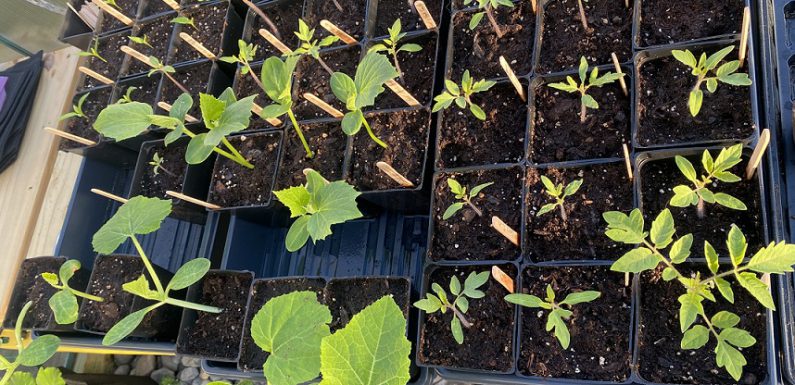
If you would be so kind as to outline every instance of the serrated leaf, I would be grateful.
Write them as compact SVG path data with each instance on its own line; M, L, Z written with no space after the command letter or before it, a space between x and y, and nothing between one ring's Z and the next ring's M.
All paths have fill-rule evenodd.
M727 238L727 247L729 251L731 260L734 266L736 267L740 265L745 257L747 248L746 238L740 229L736 225L732 225Z
M639 209L634 209L629 216L620 212L609 212L603 213L603 217L608 224L608 229L605 234L614 241L629 244L637 244L642 243L645 237L643 231L644 221Z
M48 272L44 272L46 273L41 273L41 275L42 279L51 285L55 286L60 284L59 276L54 273Z
M716 357L716 362L719 367L723 367L736 381L740 379L742 375L743 367L748 363L743 356L738 350L722 340L719 340L715 349Z
M740 321L740 317L733 313L726 311L720 311L713 316L711 320L712 324L717 327L722 329L731 328L737 325Z
M178 269L178 270L167 286L166 291L167 292L171 290L182 290L192 285L202 279L208 272L211 266L210 260L203 258L196 258L186 263Z
M652 223L650 233L651 242L659 249L664 249L672 242L674 233L675 233L673 216L669 210L663 210L655 219Z
M749 272L745 272L735 275L740 285L748 291L757 301L768 309L775 310L775 305L769 287L753 273Z
M599 105L597 101L590 95L586 94L581 96L581 103L590 109L598 109Z
M151 289L149 282L146 276L142 274L136 280L123 284L122 286L125 291L146 299L155 300L157 301L165 299L156 291Z
M120 207L114 216L103 225L94 235L92 241L94 251L103 254L112 254L127 238L137 235L144 235L155 231L160 228L161 223L171 212L172 200L166 200L136 196Z
M695 325L690 329L685 332L683 336L680 344L681 348L687 350L691 350L698 349L704 346L709 340L709 330L705 326L699 325Z
M36 376L36 385L64 385L66 384L61 372L58 368L51 367L49 368L40 368Z
M751 270L762 273L779 273L777 274L794 271L792 267L795 263L795 245L788 244L783 241L778 243L772 242L767 246L758 251L750 260L746 266Z
M691 162L685 158L681 156L675 156L675 162L678 168L687 179L692 182L697 182L697 174Z
M679 314L680 320L680 328L682 332L687 331L695 321L699 314L704 312L702 304L703 298L693 292L681 295L678 299L681 305Z
M426 294L426 298L418 301L413 304L416 307L428 313L432 313L441 310L442 306L443 306L440 300L435 296L431 294Z
M34 378L33 378L32 374L24 372L16 372L12 374L7 383L7 385L37 385Z
M680 238L673 243L669 252L669 256L672 262L676 264L682 263L689 257L691 253L691 249L693 241L693 234L687 234Z
M274 194L279 202L280 202L290 210L291 218L299 217L307 214L306 208L310 202L311 198L308 190L303 186L296 186L294 187L290 187L286 189L278 191L274 191Z
M66 325L74 323L77 320L79 308L76 296L71 292L67 290L61 290L48 299L49 307L52 309L56 322L61 325Z
M714 274L716 274L718 270L719 266L719 260L718 255L713 246L707 241L705 241L704 248L704 252L709 270Z
M23 366L32 367L40 366L50 359L56 352L60 343L60 338L53 335L43 335L31 341L19 354L16 359L16 362Z
M560 309L556 309L551 311L548 316L546 328L548 331L552 330L555 337L557 338L563 349L568 349L570 342L570 333L563 319L565 313Z
M738 347L745 348L749 347L755 344L756 340L748 331L741 329L732 327L728 327L719 334L721 338L725 340L731 344Z
M150 115L153 115L153 111L150 105L138 102L131 102L122 104L112 104L108 106L100 112L93 124L93 128L105 137L111 138L117 141L121 141L138 136L146 131L151 126L152 122Z
M734 296L733 291L729 282L722 278L716 278L715 281L717 287L722 296L730 303L734 303Z
M397 71L386 56L379 53L368 53L362 60L357 68L356 75L354 79L357 92L355 104L355 109L361 109L365 107L372 106L375 102L375 98L384 91L383 84L387 81L395 78L399 76Z
M697 202L698 198L697 194L690 188L686 186L682 185L678 185L673 188L675 194L670 201L670 205L677 207L686 207L692 205L695 200Z
M661 258L645 247L641 247L630 251L625 254L611 265L611 270L614 271L629 273L638 273L656 268L659 263L662 262Z
M475 298L471 294L485 284L488 280L490 276L490 271L484 271L479 273L471 272L465 280L463 294L471 298Z

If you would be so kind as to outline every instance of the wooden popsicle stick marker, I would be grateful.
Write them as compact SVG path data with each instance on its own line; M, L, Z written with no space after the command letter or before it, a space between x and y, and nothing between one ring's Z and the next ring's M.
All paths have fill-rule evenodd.
M91 0L96 5L102 10L108 14L109 14L124 24L128 26L132 26L133 20L128 17L124 15L120 12L107 3L101 0Z
M624 275L624 286L627 287L630 285L630 273L626 272Z
M97 144L95 141L84 138L73 134L50 127L44 127L44 130L52 134L68 140L69 140L88 146L93 146Z
M375 164L382 172L399 184L403 187L410 188L415 186L413 183L401 174L390 165L387 162L380 161Z
M166 194L170 196L193 204L204 207L210 210L218 210L222 208L222 207L211 203L200 200L178 192L167 190Z
M527 102L526 96L526 92L525 94L524 88L512 69L507 61L504 56L500 56L499 59L500 64L503 70L507 75L513 85L523 101Z
M179 37L184 41L189 44L192 48L210 60L216 60L217 58L215 54L214 54L202 44L196 40L191 36L185 32L180 32Z
M293 51L282 42L274 35L269 31L265 29L259 29L258 33L265 39L275 47L283 54L288 55L292 54Z
M753 177L756 170L760 164L763 156L770 142L770 129L764 129L754 150L748 164L746 168L746 179L750 180Z
M120 49L122 52L151 67L152 67L152 63L150 62L149 57L143 54L131 47L127 46L122 46Z
M388 80L385 84L409 106L414 107L420 106L420 103L401 85L394 80Z
M324 111L330 115L335 118L343 118L344 114L336 108L325 102L313 94L309 93L304 93L304 98L311 103Z
M634 176L632 168L632 164L628 147L626 143L623 143L622 146L624 156L625 164L627 171L629 180L632 181Z
M126 199L111 193L95 188L93 188L89 191L96 194L101 196L118 202L124 204L128 202L128 200Z
M506 238L512 243L517 246L519 246L519 234L502 220L496 216L492 216L492 227Z
M325 19L320 21L320 25L330 33L336 36L341 40L347 44L357 44L358 42L357 40L331 22Z
M114 82L114 81L94 71L89 68L82 66L78 68L80 72L97 80L102 83L107 85L115 83Z
M531 0L531 4L532 8L534 14L537 13L537 0Z
M172 0L161 0L165 3L171 8L176 11L178 11L180 8L179 4L176 1Z
M611 54L612 59L615 69L618 74L623 74L623 72L617 56L614 51ZM620 85L625 96L629 95L627 86L625 78L625 76L620 76L619 81Z
M514 293L515 289L514 280L509 276L500 268L497 266L493 266L491 270L491 274L493 278L497 281L510 293Z
M751 17L750 8L746 6L744 9L742 24L741 37L739 49L739 57L740 67L743 67L746 58L748 42L750 31Z
M158 107L168 112L170 112L172 106L168 103L164 101L161 101L157 103ZM199 119L189 114L186 114L185 117L186 122L191 123L198 123Z
M262 107L255 103L253 103L252 107L251 112L258 116L260 116L263 109ZM268 123L274 126L281 126L283 122L280 119L276 118L267 118L269 119L265 119Z
M438 26L429 11L424 1L415 1L414 4L415 8L419 14L424 24L427 29L434 29Z

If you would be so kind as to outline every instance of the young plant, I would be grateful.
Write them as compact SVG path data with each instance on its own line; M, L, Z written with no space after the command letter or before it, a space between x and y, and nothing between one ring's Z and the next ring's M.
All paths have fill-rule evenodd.
M693 186L681 185L675 186L673 190L675 194L670 201L671 206L679 207L696 206L698 218L705 218L705 203L716 204L735 210L747 211L747 206L740 200L728 194L720 192L716 193L707 188L717 181L728 183L740 182L740 177L730 172L731 168L738 164L742 161L742 145L738 144L731 147L722 149L717 158L713 159L708 150L704 150L702 157L702 165L706 173L699 177L691 162L681 156L675 156L675 163L687 180L691 182Z
M124 284L124 291L155 303L128 315L111 328L103 339L102 344L106 346L116 344L134 331L148 313L166 304L211 313L220 313L222 309L177 299L170 296L170 292L184 289L201 280L210 269L210 260L203 258L194 259L180 267L168 284L164 286L136 236L151 233L159 229L163 220L172 212L172 201L136 196L120 207L114 216L109 219L93 236L92 243L94 251L101 254L112 254L124 241L131 241L138 253L148 273L148 277L143 274L135 280ZM150 281L155 285L154 291L150 286Z
M694 54L688 50L673 50L672 54L674 58L692 69L692 75L696 77L696 83L689 95L688 105L691 115L694 117L698 115L703 104L704 94L701 88L703 83L706 82L708 92L713 94L716 90L719 82L736 86L750 86L752 82L747 73L737 73L740 66L739 60L730 61L718 66L733 50L735 46L731 45L707 57L705 51L697 61Z
M389 34L389 38L385 39L382 43L377 44L370 48L369 52L387 52L392 58L394 65L398 72L402 82L403 80L403 72L399 64L398 55L399 52L418 52L423 49L420 45L411 43L399 45L400 40L402 40L407 34L401 32L402 27L400 19L398 19L394 22L393 26L388 29Z
M257 45L247 43L247 42L239 38L238 43L239 51L237 56L225 56L220 58L221 61L232 64L240 64L241 66L240 70L242 75L251 74L257 84L261 84L259 80L253 72L251 64L258 49Z
M14 381L18 379L26 380L29 375L21 374L15 371L20 367L36 367L42 365L52 357L56 352L60 343L59 337L52 335L44 335L32 340L27 346L23 346L22 326L28 311L33 304L32 302L27 302L18 315L14 331L15 339L17 343L17 355L14 361L10 361L2 355L0 355L0 370L5 372L0 380L0 385L18 384ZM30 384L30 382L20 382L23 384ZM56 379L61 376L52 376Z
M116 102L121 104L125 103L129 103L134 101L132 98L132 93L138 89L138 87L131 86L126 89L124 96L123 96Z
M117 3L116 0L103 0L105 3L119 10L121 10L121 9Z
M149 43L148 36L145 34L139 37L135 36L128 36L129 40L131 41L138 44L147 46L151 48L153 48L153 47L150 42Z
M588 63L585 57L581 57L578 72L580 80L579 85L571 76L567 76L567 82L552 83L547 86L570 93L580 93L581 104L580 113L580 120L583 124L586 120L588 108L595 109L599 109L599 103L590 95L586 92L592 87L598 87L615 82L624 76L623 74L608 72L600 77L598 68L594 67L589 77L587 76L588 68Z
M362 213L358 210L356 199L360 194L350 185L343 181L328 182L316 171L308 169L305 173L307 181L305 185L293 187L274 192L276 198L290 210L292 218L297 218L288 231L285 242L287 250L291 252L297 251L304 246L311 236L313 243L332 235L331 226L337 224L362 217Z
M148 74L149 77L156 73L162 73L166 77L174 84L184 93L190 94L190 91L183 85L174 78L173 75L176 72L173 66L169 65L166 65L156 57L152 56L149 56L150 67L152 67Z
M365 117L362 109L374 105L376 97L384 91L384 85L387 81L392 80L398 76L396 69L391 64L387 57L378 53L370 52L363 58L356 71L355 79L351 79L348 75L336 71L331 77L331 87L335 96L346 105L347 111L342 121L342 130L349 136L357 135L363 124L372 140L382 147L387 148L387 144L376 137Z
M286 58L283 62L279 57L271 57L265 60L262 66L260 84L265 93L274 103L263 108L260 115L264 119L270 119L279 117L287 114L303 146L308 158L313 158L314 154L310 147L296 118L292 109L293 104L292 95L293 74L299 58L295 56L291 56Z
M79 307L76 297L81 297L92 301L103 302L103 298L91 295L72 288L69 286L68 282L81 267L80 261L76 260L67 260L60 268L58 274L47 272L41 274L42 278L54 288L59 291L48 300L57 323L62 325L71 324L77 320Z
M562 219L564 223L567 221L567 216L564 205L563 205L566 198L575 194L579 189L583 183L583 179L574 180L567 185L561 184L556 184L547 177L542 174L541 181L545 188L545 193L557 201L543 205L536 215L536 216L540 216L552 211L556 208L559 208Z
M455 82L445 79L445 91L434 98L435 102L432 112L436 112L450 107L454 102L460 109L466 109L468 105L473 115L480 120L485 121L486 115L481 107L473 103L471 99L472 95L489 90L497 83L493 81L487 81L482 79L476 82L472 78L468 70L466 70L463 75L460 88Z
M680 344L682 349L698 349L704 347L713 335L717 343L715 350L717 366L723 368L736 380L741 379L743 368L747 362L739 348L747 348L756 343L756 339L747 331L739 328L740 316L728 311L721 311L712 316L706 314L703 301L717 302L715 290L730 303L734 303L734 292L728 278L732 277L762 305L768 309L775 310L774 302L769 286L761 279L764 274L782 274L793 271L792 266L795 262L795 245L771 242L745 262L747 247L745 236L736 225L732 225L727 237L727 245L731 262L731 269L720 273L719 256L710 242L705 242L704 251L710 276L702 277L700 273L691 274L682 272L678 266L686 261L690 255L693 238L693 234L687 234L674 241L673 237L676 232L673 216L668 209L663 210L652 223L649 233L645 231L643 216L638 208L627 215L620 212L607 212L602 215L608 224L606 235L615 242L639 246L624 255L611 265L611 270L626 273L639 273L663 267L662 278L666 281L678 281L686 291L678 299L681 306L679 310L680 328L684 334ZM697 319L701 319L704 325L696 324Z
M107 60L101 56L98 52L98 46L99 40L95 39L93 44L89 48L87 51L82 51L78 53L78 56L83 57L94 57L106 63L107 63Z
M320 50L337 42L339 38L333 35L328 36L320 40L314 39L315 29L310 29L308 25L301 19L299 19L299 31L295 33L300 42L299 47L293 51L293 55L308 55L317 60L329 75L333 75L334 71L327 65L320 55Z
M77 104L72 106L72 111L65 114L59 117L59 121L60 121L74 117L83 118L87 119L87 117L83 110L83 106L90 93L86 93L80 97Z
M163 166L164 159L155 151L151 160L148 164L153 167L153 173L155 176L159 175L160 171L164 172L172 177L176 178L178 176Z
M198 28L196 27L194 19L190 17L182 16L178 16L171 20L171 23L176 24L184 25L188 25L192 27L196 30L198 30Z
M504 33L497 22L493 12L501 6L509 8L513 8L514 6L511 0L464 0L464 5L468 6L471 4L476 4L478 9L482 10L482 11L473 15L469 25L470 30L474 30L480 23L484 15L487 17L493 28L498 38L503 38Z
M443 314L450 310L454 315L451 322L451 331L455 341L459 344L463 344L464 340L464 336L462 326L469 329L473 324L464 317L469 308L469 299L479 299L484 297L485 293L478 289L488 281L490 274L488 270L480 273L471 272L465 280L463 287L456 276L452 277L449 285L450 295L437 283L432 283L432 290L437 294L426 293L426 298L415 302L414 306L430 314L439 311ZM452 301L447 298L453 297Z
M39 368L34 379L33 374L26 372L15 372L10 379L9 384L12 385L66 385L66 383L62 376L61 371L57 368Z
M459 211L464 208L464 205L467 205L480 217L484 216L482 212L472 201L485 188L493 184L493 182L484 183L473 187L469 193L467 193L467 188L454 179L448 177L447 182L450 191L455 195L455 199L459 201L452 204L446 209L443 215L443 220L447 220L453 216Z
M530 308L538 308L549 310L549 314L547 316L546 331L552 331L564 350L569 348L571 336L566 322L573 314L571 310L572 306L582 303L591 302L600 297L601 293L597 291L586 291L570 293L560 302L555 302L556 295L551 285L546 285L546 298L542 299L534 295L524 294L510 294L505 297L506 302ZM569 309L563 308L564 304Z

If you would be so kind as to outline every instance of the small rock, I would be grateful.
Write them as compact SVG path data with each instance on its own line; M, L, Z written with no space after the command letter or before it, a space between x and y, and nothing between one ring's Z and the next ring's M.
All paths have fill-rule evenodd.
M172 371L175 372L179 370L180 358L176 356L163 356L161 357L160 358L160 363L161 367L166 368L167 368Z
M113 355L114 363L118 366L124 365L128 365L132 362L135 357L136 356L126 355Z
M169 378L167 377L174 378L175 376L175 371L173 371L167 368L161 368L154 371L150 374L150 378L154 381L160 384L164 378Z
M742 379L742 383L745 385L752 385L758 383L757 378L754 374L749 372L744 375Z
M131 369L130 365L119 365L114 371L114 375L127 375L129 374Z
M200 367L200 360L196 358L186 357L182 357L181 360L181 364L185 367L197 368Z
M199 379L200 378L204 380L209 380L210 378L209 374L203 371L201 371L199 375Z
M195 378L191 384L192 385L206 385L210 383L210 381L208 380L203 379L199 378Z
M194 367L186 367L186 368L182 370L179 374L179 380L187 382L189 382L198 377L199 373L198 369Z
M141 376L145 377L148 376L156 369L157 361L155 356L138 356L132 363L132 370L130 371L130 375L135 376Z

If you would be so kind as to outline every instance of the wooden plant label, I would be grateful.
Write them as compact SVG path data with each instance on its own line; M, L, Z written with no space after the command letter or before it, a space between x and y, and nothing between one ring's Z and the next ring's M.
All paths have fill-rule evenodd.
M409 106L414 107L420 106L420 103L401 85L394 80L388 80L385 84Z
M380 170L392 179L403 187L410 188L415 186L413 183L397 171L390 165L387 163L382 161L378 161L376 165Z
M161 0L165 3L171 8L176 11L178 11L180 8L179 4L176 1L172 0Z
M120 49L122 52L151 67L152 67L152 64L147 56L143 54L131 47L127 46L122 46Z
M88 146L93 146L97 144L96 142L73 134L50 127L44 127L44 130L50 133L59 137L79 143Z
M102 0L92 0L92 2L105 12L109 14L120 21L124 24L128 26L132 26L133 20L123 14Z
M211 203L200 200L178 192L167 190L166 194L175 198L204 207L210 210L218 210L222 208L222 207Z
M618 74L623 74L623 72L616 54L613 51L611 54L612 59L615 69ZM627 86L626 81L624 76L623 76L619 78L619 82L623 92L625 96L629 95Z
M198 52L210 60L216 60L217 58L215 54L214 54L202 44L196 40L188 34L184 32L180 32L179 37L186 42L193 48Z
M428 29L436 29L437 25L429 11L424 1L414 1L414 5L422 20L424 25Z
M498 217L493 215L492 220L492 227L506 238L512 243L517 246L519 246L519 234Z
M358 42L357 40L326 19L320 21L320 25L329 32L334 35L347 44L357 44Z
M624 275L624 286L626 287L630 286L630 273L626 272Z
M281 126L283 122L280 119L276 118L267 118L269 119L265 119L268 123L274 126ZM258 116L260 116L263 109L263 108L255 103L253 103L252 107L251 112Z
M502 269L497 266L493 266L491 270L492 277L497 281L510 293L515 293L515 287L513 279L505 273Z
M524 88L512 69L507 61L504 56L500 56L499 59L500 64L503 70L507 75L513 85L523 101L527 102L526 96L526 92L525 94Z
M285 55L290 55L293 51L288 47L269 31L261 27L258 32L260 35Z
M744 9L742 25L740 45L739 48L739 58L740 66L741 68L744 64L747 52L747 48L750 31L751 17L750 8L746 6Z
M124 204L128 202L128 200L111 193L96 188L92 188L90 191L93 193L118 202Z
M165 101L161 101L157 103L158 107L168 112L172 111L171 110L171 105ZM196 123L200 121L195 117L189 114L186 114L185 117L186 122L191 123Z
M343 118L344 114L336 108L325 102L313 94L311 93L304 93L304 98L311 103L324 111L330 115L335 118Z
M748 164L746 168L746 179L750 180L754 175L756 170L760 164L765 151L769 145L770 141L770 129L764 129L756 146L753 152Z
M114 81L86 67L82 66L78 68L80 72L81 72L88 76L89 76L107 85L115 83L114 82Z
M625 164L627 171L629 180L632 181L634 176L632 168L632 164L628 147L626 143L623 143L622 145L625 163Z
M537 0L531 0L531 4L534 14L537 13Z

